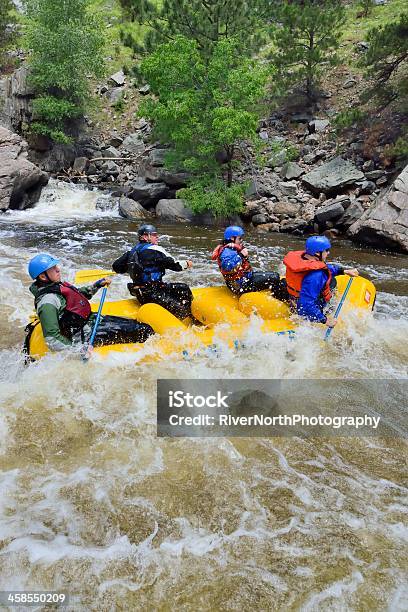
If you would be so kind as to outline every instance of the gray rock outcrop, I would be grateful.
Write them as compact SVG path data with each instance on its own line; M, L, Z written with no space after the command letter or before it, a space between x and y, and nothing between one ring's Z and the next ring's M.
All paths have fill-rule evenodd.
M382 192L377 198L373 206L369 209L349 228L348 235L353 241L365 243L372 246L408 252L408 164L395 181L393 185Z
M185 222L192 222L194 217L193 211L187 207L182 199L161 199L158 203L156 207L156 216L161 219L174 222L178 221Z
M138 178L130 183L131 190L128 196L142 204L142 206L151 207L158 203L158 201L166 196L168 192L168 187L164 182L156 183L149 183L143 178Z
M119 214L124 217L128 219L137 221L147 219L151 216L149 214L140 203L136 201L126 197L121 197L119 200Z
M322 192L328 194L338 192L348 186L353 185L358 181L362 181L365 177L363 173L359 170L350 162L340 157L337 157L313 170L302 177L302 183L316 192Z
M21 137L5 128L0 127L0 210L15 209L24 209L32 206L38 201L43 186L47 184L49 178L47 174L28 160L26 150L27 144Z

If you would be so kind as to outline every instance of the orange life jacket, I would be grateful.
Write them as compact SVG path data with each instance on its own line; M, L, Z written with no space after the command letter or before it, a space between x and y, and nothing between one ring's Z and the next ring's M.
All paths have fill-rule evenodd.
M332 273L323 261L319 261L304 259L305 251L290 251L284 258L283 262L286 267L286 277L287 289L290 295L295 298L299 298L303 280L306 275L312 271L317 270L324 270L327 275L327 279L320 296L327 302L332 298L332 292L330 286L332 278Z
M237 245L234 243L229 243L227 244L223 244L216 247L212 254L211 259L217 262L220 270L222 274L226 281L234 281L238 280L242 278L252 271L252 267L248 259L241 254L241 252L244 247L243 245ZM222 251L227 248L234 249L241 256L241 261L233 270L229 271L224 270L222 266L221 257Z

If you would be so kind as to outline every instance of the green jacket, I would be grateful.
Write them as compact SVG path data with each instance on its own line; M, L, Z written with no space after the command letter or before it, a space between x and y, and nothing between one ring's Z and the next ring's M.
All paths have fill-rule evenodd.
M72 341L62 334L60 327L59 320L63 313L66 306L66 300L62 295L54 293L47 293L41 297L36 306L36 310L42 327L44 338L50 350L55 351L60 351L65 350L73 344L80 341L80 334L75 334ZM89 300L100 288L93 285L83 286L77 289ZM35 282L30 287L30 291L36 299L39 292L39 288ZM83 330L86 335L92 326L94 315L92 315Z

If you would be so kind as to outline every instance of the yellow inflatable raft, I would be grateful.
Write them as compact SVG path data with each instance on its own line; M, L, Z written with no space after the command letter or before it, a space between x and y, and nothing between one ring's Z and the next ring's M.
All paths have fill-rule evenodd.
M131 318L143 323L149 324L157 335L147 341L157 343L157 354L161 357L175 352L190 355L204 347L213 346L215 342L225 342L236 347L249 328L251 315L255 314L263 320L262 330L266 332L285 333L293 334L296 326L291 319L291 314L288 306L276 299L267 291L248 293L239 297L234 295L224 286L193 288L192 314L196 323L189 319L181 321L158 304L146 304L141 307L135 298L104 303L103 314ZM368 280L361 277L354 278L343 306L342 313L349 309L373 309L376 292L374 285ZM48 351L38 319L32 317L35 326L29 339L28 348L30 356L35 359L43 357ZM139 351L144 345L139 343L108 345L95 348L96 353L104 355L113 351ZM341 297L349 279L347 276L337 276L337 299ZM92 310L96 313L99 303L92 303Z

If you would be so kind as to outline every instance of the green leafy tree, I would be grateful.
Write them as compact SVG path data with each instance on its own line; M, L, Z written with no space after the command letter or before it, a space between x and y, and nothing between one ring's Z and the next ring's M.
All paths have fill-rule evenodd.
M0 71L3 67L5 58L5 52L14 42L16 35L15 19L13 15L13 5L12 0L0 0Z
M235 40L222 40L215 44L209 59L204 59L195 40L178 37L174 41L159 46L156 51L142 62L141 71L156 97L148 100L141 106L140 113L153 121L155 136L161 141L172 145L173 151L166 160L169 166L185 169L193 175L187 188L182 191L182 195L196 211L211 210L218 214L237 212L242 207L244 186L233 184L237 148L243 140L255 140L260 108L259 101L264 95L267 78L267 70L254 60L242 56ZM218 163L221 157L224 163Z
M148 0L119 0L128 16L141 24L148 26L147 34L143 45L135 44L128 38L126 40L129 45L134 47L136 51L146 50L151 51L160 44L174 39L178 34L197 41L200 52L208 53L214 44L220 40L233 37L240 40L241 48L253 49L258 47L262 38L260 34L260 26L267 3L263 0L165 0L161 3Z
M341 2L337 0L298 0L291 2L282 2L273 9L273 15L278 23L272 33L276 48L271 56L278 69L279 78L285 87L298 82L304 82L307 95L311 101L316 97L316 86L321 78L322 73L338 63L338 57L336 51L339 46L341 28L345 20L345 12Z
M408 91L408 12L402 13L397 21L371 29L367 37L370 46L360 64L366 68L366 75L373 83L362 98L367 101L374 96L379 99L383 109L394 100L399 99L402 106L406 106Z
M26 0L28 21L27 36L27 44L30 52L31 80L35 88L36 96L33 105L33 122L30 127L31 131L45 135L56 141L67 142L71 139L68 134L73 121L84 113L90 98L90 77L102 76L104 65L102 52L104 41L101 28L97 19L89 13L89 0Z

